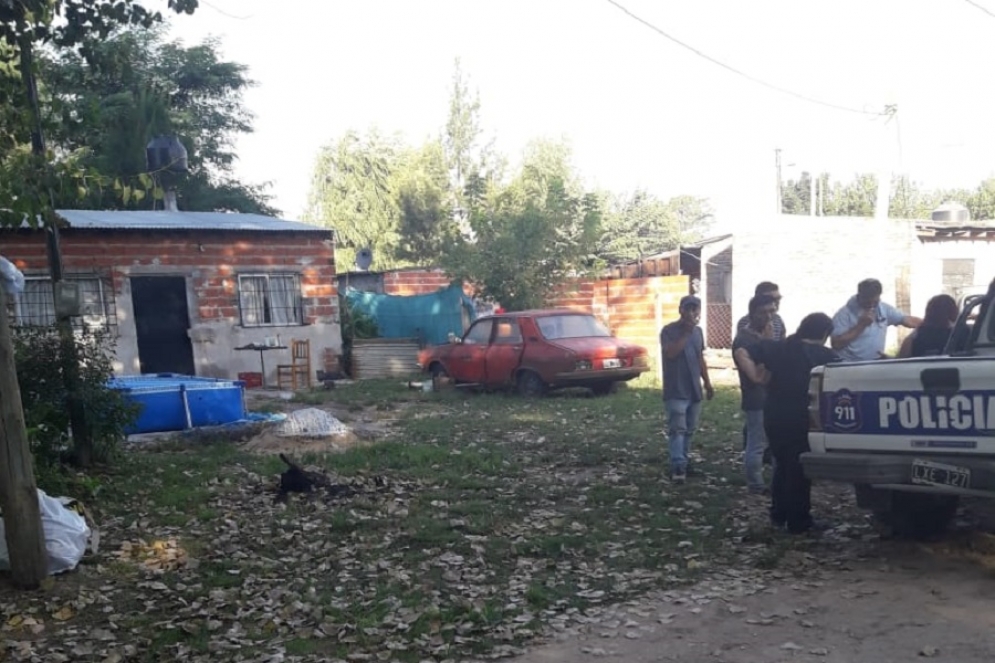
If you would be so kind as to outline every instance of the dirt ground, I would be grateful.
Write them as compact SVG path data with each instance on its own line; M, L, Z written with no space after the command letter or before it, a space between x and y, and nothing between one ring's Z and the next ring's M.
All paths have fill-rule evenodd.
M517 663L559 663L602 659L641 663L670 661L724 663L776 663L784 661L869 662L904 662L922 659L976 663L995 661L995 578L992 571L992 537L972 528L933 544L876 540L871 535L859 540L814 541L811 552L790 551L774 571L729 569L688 589L661 593L606 610L579 628L565 629L554 638L517 659ZM988 549L979 552L981 537Z
M784 661L821 661L843 663L866 661L881 663L930 659L968 663L995 661L995 543L995 517L988 506L941 542L928 544L883 539L864 523L846 487L816 487L816 500L841 528L812 541L808 548L794 546L771 570L727 568L689 588L658 593L561 623L557 633L514 660L518 663L565 663L600 659L640 663L672 661L722 663L776 663ZM375 439L389 423L378 421L380 413L351 411L324 404L325 409L355 428L350 441ZM709 360L714 383L735 385L737 378L728 358L718 357ZM265 453L283 445L260 437L255 451ZM285 412L301 406L285 403Z

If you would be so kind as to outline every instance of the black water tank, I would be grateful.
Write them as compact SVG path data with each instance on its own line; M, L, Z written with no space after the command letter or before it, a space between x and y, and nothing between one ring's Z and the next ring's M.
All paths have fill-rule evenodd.
M936 208L931 214L931 221L955 224L966 224L970 222L970 215L969 211L965 206L955 202L948 201Z
M146 145L147 167L150 172L163 171L174 174L185 174L188 170L188 159L187 150L176 136L156 136Z

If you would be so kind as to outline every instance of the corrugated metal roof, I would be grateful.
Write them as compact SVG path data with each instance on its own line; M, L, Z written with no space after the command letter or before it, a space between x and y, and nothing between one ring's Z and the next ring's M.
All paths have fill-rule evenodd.
M58 215L66 221L70 228L94 230L199 230L253 232L300 232L319 233L331 237L332 233L330 229L304 223L255 214L213 212L127 211L57 210Z

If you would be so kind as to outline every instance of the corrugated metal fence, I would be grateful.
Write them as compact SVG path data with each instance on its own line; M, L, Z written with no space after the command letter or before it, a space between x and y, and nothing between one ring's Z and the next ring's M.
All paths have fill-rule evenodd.
M360 379L395 377L407 377L419 371L417 364L419 348L418 339L400 338L377 338L375 339L357 339L353 342L352 355L353 378Z

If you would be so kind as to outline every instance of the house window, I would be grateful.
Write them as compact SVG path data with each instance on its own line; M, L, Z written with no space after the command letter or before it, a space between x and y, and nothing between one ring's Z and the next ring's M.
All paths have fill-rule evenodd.
M943 292L957 298L963 293L964 289L974 285L975 271L975 261L971 259L942 259L942 280Z
M81 315L73 318L74 324L94 328L109 329L116 324L115 308L111 295L112 290L106 286L103 280L97 276L67 276L65 280L78 284L81 300ZM24 291L16 298L14 318L19 326L50 327L56 324L54 301L52 283L49 277L26 276Z
M300 276L296 274L278 274L243 274L238 277L241 324L246 327L273 326L290 326L303 324L303 318Z

